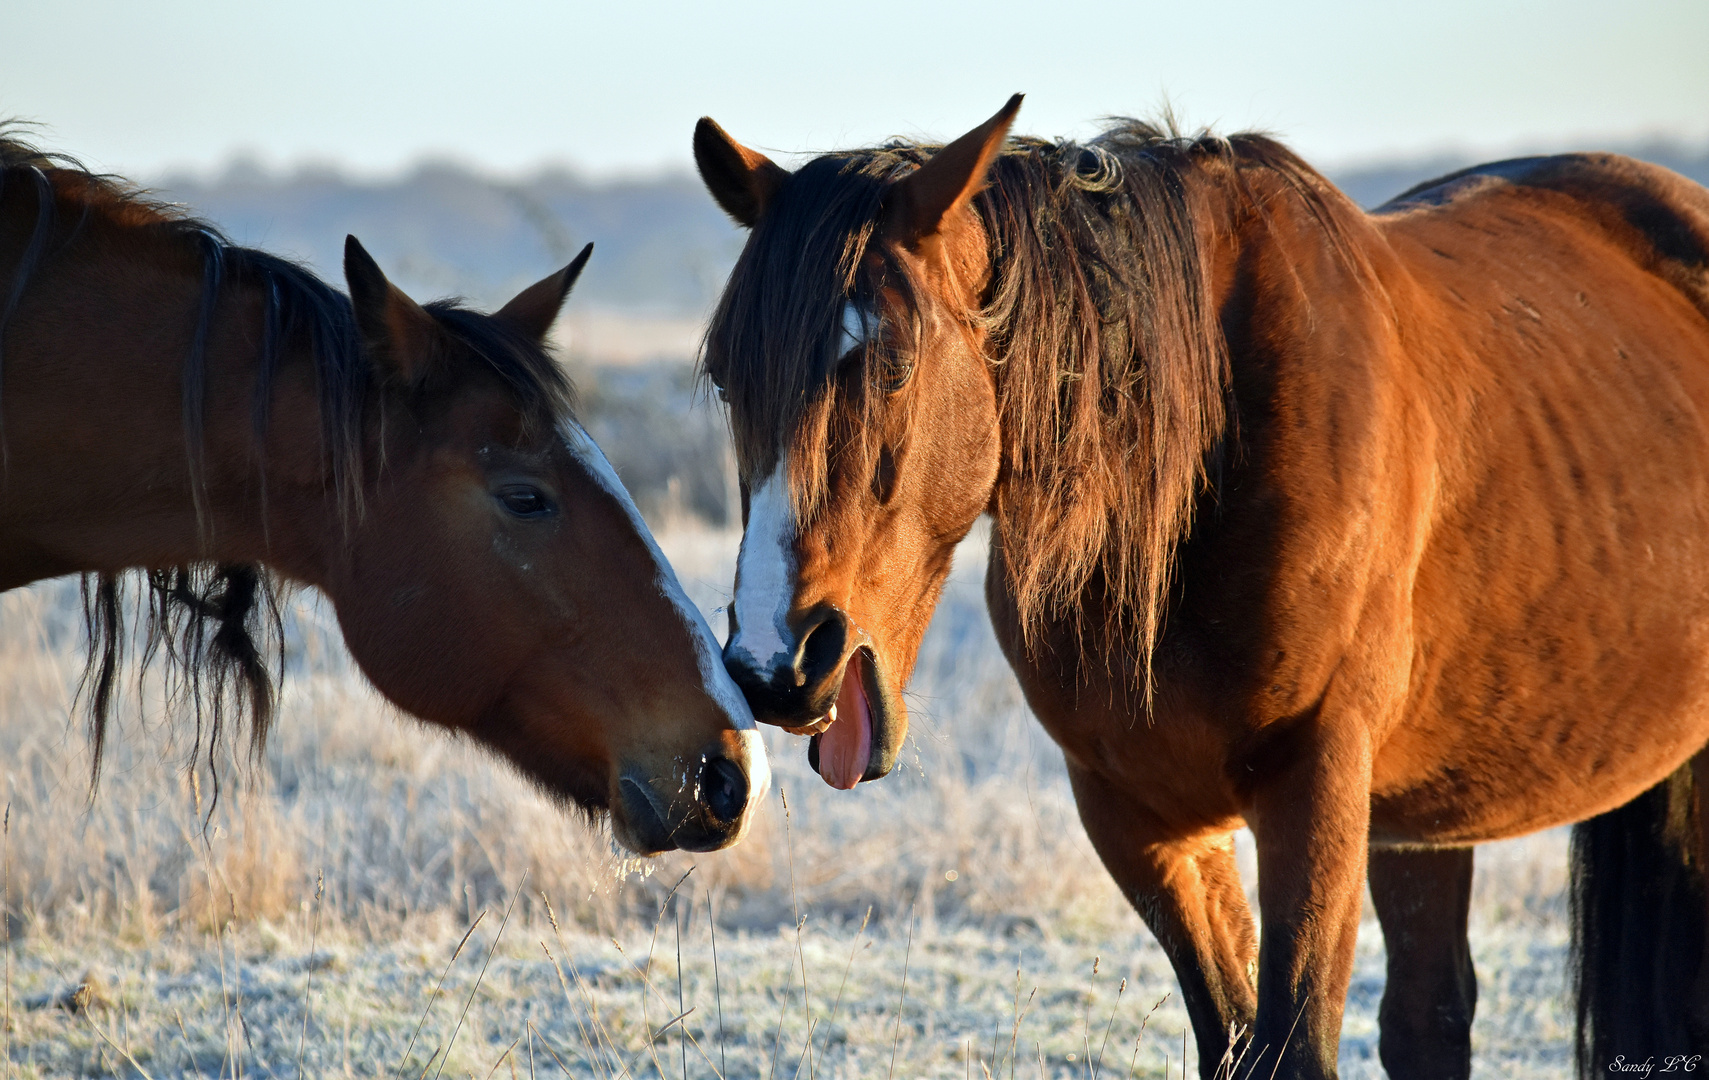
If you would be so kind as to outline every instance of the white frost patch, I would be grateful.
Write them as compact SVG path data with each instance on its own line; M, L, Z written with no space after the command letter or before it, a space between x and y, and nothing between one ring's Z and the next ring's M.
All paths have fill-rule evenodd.
M716 639L698 607L689 600L626 489L601 450L582 426L571 418L559 423L559 435L571 453L624 510L636 531L645 543L658 569L658 585L661 593L675 605L695 644L698 666L708 693L727 714L733 727L742 731L753 731L755 723L747 702L726 671ZM751 788L758 789L763 781L769 783L769 770L755 732L748 767Z
M845 356L850 352L865 345L876 325L876 316L862 306L851 301L844 303L842 310L840 343L838 353L839 357Z
M789 489L787 457L781 455L772 474L750 499L749 515L740 550L733 603L736 628L730 647L733 652L746 653L751 667L766 674L790 663L787 617L794 589L794 564L793 547L795 527Z

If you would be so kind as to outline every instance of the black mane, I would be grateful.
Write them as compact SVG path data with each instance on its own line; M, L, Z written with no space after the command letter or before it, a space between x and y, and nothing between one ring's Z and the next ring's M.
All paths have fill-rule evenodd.
M182 370L184 441L198 517L202 517L207 344L229 284L256 286L263 296L264 325L250 415L258 445L264 446L276 373L290 346L306 337L315 370L323 444L335 497L347 524L362 512L364 423L377 378L362 349L350 299L297 262L232 243L212 224L155 200L116 177L95 174L70 157L43 152L17 136L16 125L0 124L0 197L15 183L33 192L36 215L29 241L11 270L11 283L0 303L0 394L4 385L4 334L34 274L95 214L109 214L155 236L163 246L192 245L201 253L203 282L196 324ZM250 723L252 753L260 753L273 718L283 639L280 599L285 585L262 566L249 564L189 564L164 570L84 574L83 589L88 655L79 694L88 712L96 777L129 632L126 628L130 580L139 584L142 671L164 653L170 698L194 714L199 754L206 721L210 765L227 716ZM424 305L448 337L480 358L529 417L552 420L568 408L572 391L566 377L541 345L454 300ZM4 448L4 416L0 411L0 454Z

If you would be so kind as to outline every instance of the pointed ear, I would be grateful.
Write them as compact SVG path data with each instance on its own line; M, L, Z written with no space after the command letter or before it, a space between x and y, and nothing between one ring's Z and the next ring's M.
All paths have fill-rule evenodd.
M1016 93L996 115L941 149L921 167L895 184L886 199L884 228L889 235L910 243L935 235L952 214L969 203L985 183L991 165L1002 148L1024 95Z
M375 368L386 380L413 386L424 381L434 358L435 331L432 316L388 281L379 267L353 235L346 235L344 267L356 321L364 349Z
M758 222L768 204L789 174L764 155L740 145L709 117L701 117L695 128L693 146L698 169L714 200L740 225L751 229Z
M506 322L536 342L543 342L556 319L562 306L591 255L594 245L589 242L568 266L523 290L496 312L493 318Z

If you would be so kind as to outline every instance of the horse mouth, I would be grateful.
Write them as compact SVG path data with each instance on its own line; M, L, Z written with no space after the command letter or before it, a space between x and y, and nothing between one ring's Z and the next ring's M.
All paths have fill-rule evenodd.
M885 695L875 657L869 647L855 648L846 663L835 702L821 719L793 731L811 736L808 752L810 766L833 788L850 791L862 781L878 779L890 772L899 741L894 714Z
M731 759L722 757L704 761L700 778L679 777L663 783L636 769L625 770L619 779L610 812L613 838L634 854L648 856L675 849L699 852L718 850L736 843L748 829L756 784L769 787L768 774L750 779L750 773Z

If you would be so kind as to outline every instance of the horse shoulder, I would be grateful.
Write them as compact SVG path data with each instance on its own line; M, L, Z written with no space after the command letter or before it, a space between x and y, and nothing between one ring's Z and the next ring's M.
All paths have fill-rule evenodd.
M1244 240L1250 249L1237 320L1228 323L1240 464L1223 488L1211 524L1195 539L1187 595L1201 598L1223 641L1239 640L1247 671L1245 711L1252 723L1268 725L1310 713L1338 684L1363 702L1364 722L1382 724L1404 693L1401 659L1409 649L1404 599L1419 547L1418 518L1425 513L1433 469L1431 417L1424 411L1380 274L1384 266L1380 238L1361 218L1345 221L1342 249L1330 246L1317 222L1304 218L1277 226L1274 219Z

